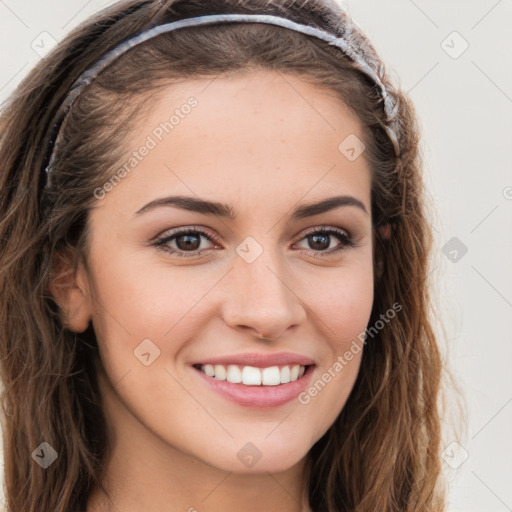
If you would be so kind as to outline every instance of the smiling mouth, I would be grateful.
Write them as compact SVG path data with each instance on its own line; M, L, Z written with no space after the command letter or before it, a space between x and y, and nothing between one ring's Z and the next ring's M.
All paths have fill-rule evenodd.
M226 381L233 384L242 384L248 386L277 386L287 384L295 381L301 378L312 365L301 365L297 364L291 365L276 365L263 368L245 365L239 365L231 364L227 365L211 364L196 364L192 366L200 371L208 377L221 381Z

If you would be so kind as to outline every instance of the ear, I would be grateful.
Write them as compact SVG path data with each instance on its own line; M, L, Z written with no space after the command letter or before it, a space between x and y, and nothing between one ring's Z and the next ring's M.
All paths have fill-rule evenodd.
M51 280L49 286L50 293L61 310L61 316L63 325L70 330L76 332L82 332L86 330L92 317L91 297L89 291L89 285L85 268L76 251L67 248L56 252L53 261L53 266Z

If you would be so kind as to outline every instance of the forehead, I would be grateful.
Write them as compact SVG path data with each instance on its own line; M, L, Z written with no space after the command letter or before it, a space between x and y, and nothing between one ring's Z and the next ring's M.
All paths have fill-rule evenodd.
M158 195L177 194L197 195L202 197L228 195L240 203L266 199L269 203L298 201L303 197L311 200L338 192L357 194L369 208L370 173L363 155L355 159L347 158L345 141L363 141L362 125L355 115L332 92L308 82L295 75L263 70L248 73L187 80L160 90L148 110L137 122L126 141L126 163L131 159L133 164L122 180L107 195L101 206L115 205L122 210L128 203L133 211Z

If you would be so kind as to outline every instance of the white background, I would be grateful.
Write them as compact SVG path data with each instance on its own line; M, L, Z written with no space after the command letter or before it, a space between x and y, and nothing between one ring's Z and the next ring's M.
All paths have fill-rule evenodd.
M443 463L449 486L449 511L482 512L512 512L512 344L511 339L512 315L512 77L512 0L350 0L345 3L354 18L370 37L398 83L414 100L422 129L426 180L436 213L432 223L436 237L436 246L430 275L438 290L438 305L443 314L447 337L445 351L464 390L468 406L467 434L460 445L452 445L453 437L448 433L444 442L448 462ZM0 101L4 100L21 79L40 58L38 54L92 13L113 2L102 0L0 0ZM458 248L455 263L445 253L455 258L452 246L444 247L454 237L468 249L464 256Z

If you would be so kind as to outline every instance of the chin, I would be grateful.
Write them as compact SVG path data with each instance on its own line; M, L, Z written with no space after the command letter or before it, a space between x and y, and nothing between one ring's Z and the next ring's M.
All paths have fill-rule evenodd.
M275 445L267 442L264 447L261 442L259 446L255 443L247 442L241 448L237 446L234 452L232 448L226 449L221 449L221 453L209 452L210 457L201 459L208 464L224 471L242 474L256 474L277 473L286 471L298 464L302 461L309 451L309 447Z

